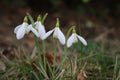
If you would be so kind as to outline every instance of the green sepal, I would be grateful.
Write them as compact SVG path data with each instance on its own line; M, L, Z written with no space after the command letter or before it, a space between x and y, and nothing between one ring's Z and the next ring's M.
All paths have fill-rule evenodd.
M76 33L75 26L73 26L73 28L72 33Z
M59 27L60 26L59 22L59 18L57 18L56 27Z
M25 16L23 21L24 23L28 23L28 19L27 16Z
M37 21L41 21L41 15L38 15L37 20Z

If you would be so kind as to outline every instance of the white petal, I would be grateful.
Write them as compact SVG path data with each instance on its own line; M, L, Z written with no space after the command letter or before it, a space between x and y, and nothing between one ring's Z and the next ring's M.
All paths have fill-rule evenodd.
M43 34L44 36L46 32L44 25L40 24L42 23L38 21L35 22L36 28L37 28L39 33L39 37L42 38Z
M48 31L44 36L43 35L41 39L44 40L49 36L51 35L54 30L53 28L52 30Z
M22 26L20 25L19 25L14 29L14 33L17 33L18 29Z
M45 35L46 32L44 26L42 24L38 29L39 35L41 39L43 35Z
M24 37L25 33L26 26L22 25L24 26L21 26L18 30L16 34L17 39L20 39Z
M68 48L71 47L74 42L74 38L76 36L73 34L68 38L67 42L67 46Z
M62 33L60 29L58 29L58 38L60 42L60 43L64 45L65 43L65 37L63 33Z
M29 26L29 28L38 38L39 36L39 35L36 29L35 29L31 26Z
M78 42L77 35L76 33L73 33L74 37L73 43L74 43Z
M35 22L36 27L37 27L42 24L38 21Z
M59 28L57 27L55 27L55 32L54 30L53 36L54 38L58 38L59 33L57 32L59 32Z
M86 40L82 37L78 35L77 34L78 39L86 46L87 46L87 44Z
M26 33L29 33L31 30L32 24L30 24L30 25L26 27Z

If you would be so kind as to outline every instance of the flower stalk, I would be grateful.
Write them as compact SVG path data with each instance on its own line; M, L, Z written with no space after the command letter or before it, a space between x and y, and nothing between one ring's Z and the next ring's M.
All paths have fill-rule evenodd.
M37 35L34 35L34 39L36 44L36 46L39 56L41 52L40 51L40 47L38 39L36 36ZM32 24L33 27L35 27L34 21L32 17L28 12L27 15Z

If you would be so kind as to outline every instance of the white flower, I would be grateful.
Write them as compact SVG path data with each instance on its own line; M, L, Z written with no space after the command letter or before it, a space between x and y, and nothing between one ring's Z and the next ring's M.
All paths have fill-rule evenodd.
M38 30L40 38L42 38L42 37L46 32L44 25L42 25L40 21L38 21L34 24L36 24L36 27L38 27Z
M64 34L62 32L59 27L55 27L55 28L47 32L46 34L42 37L42 40L44 40L53 33L53 38L57 38L63 46L65 44L65 37ZM53 32L54 32L54 33Z
M31 31L38 37L42 38L42 37L46 32L44 25L41 23L41 17L40 14L37 18L37 21L35 22L35 26L32 27L32 24L28 26L31 27Z
M27 21L28 23L28 20L26 16L25 15L24 22L20 25L18 25L14 30L15 35L16 34L17 39L22 39L23 38L25 34L29 33L31 29L31 27L29 27Z
M24 22L22 24L18 26L14 29L14 33L16 34L17 39L22 39L26 33L28 33L30 30L30 28L28 28L28 23Z
M72 35L68 38L67 42L67 46L68 48L72 46L72 44L78 42L79 39L86 47L87 45L87 43L85 39L81 36L77 34L76 33L75 29L73 29L73 31Z
M46 32L44 27L41 23L40 21L36 21L35 24L34 28L32 25L32 24L28 26L33 33L38 37L42 38L43 36Z
M51 30L46 33L45 34L42 38L42 40L44 40L53 33L53 38L57 38L63 46L65 43L65 37L61 30L60 31L59 24L59 19L57 17L57 21L56 26L55 28Z

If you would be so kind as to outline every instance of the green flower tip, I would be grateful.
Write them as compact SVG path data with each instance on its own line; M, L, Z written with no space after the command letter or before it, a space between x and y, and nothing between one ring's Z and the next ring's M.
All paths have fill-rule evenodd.
M27 23L28 23L28 20L26 15L24 18L24 22Z
M57 18L56 28L57 27L59 27L60 26L59 22L59 18Z
M37 20L37 21L41 21L41 15L38 15Z
M72 33L76 33L75 26L73 26L73 28Z

